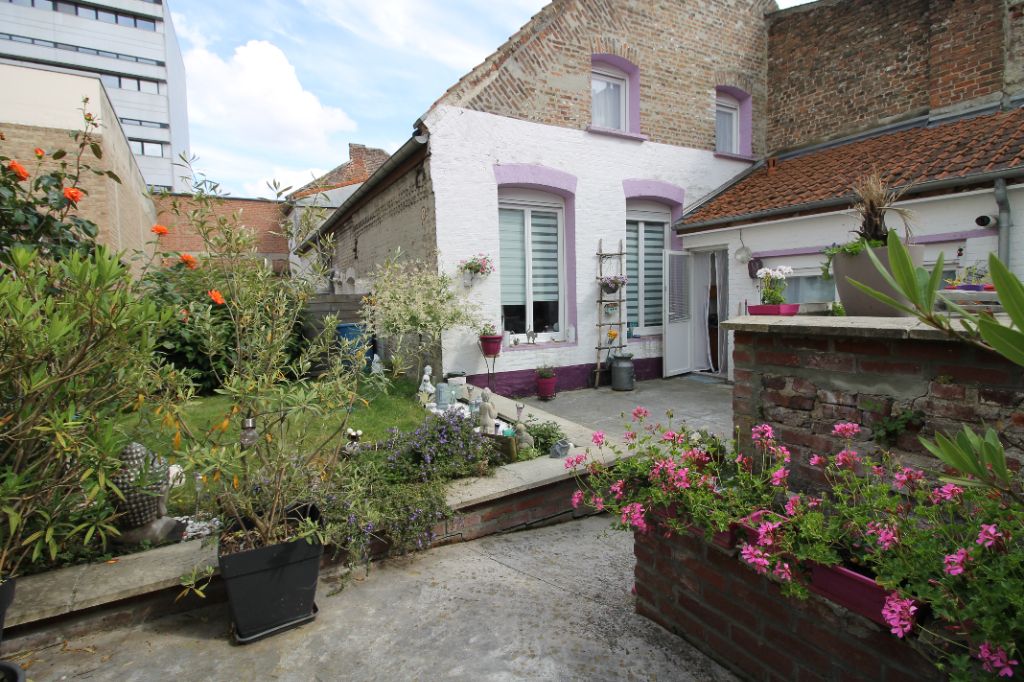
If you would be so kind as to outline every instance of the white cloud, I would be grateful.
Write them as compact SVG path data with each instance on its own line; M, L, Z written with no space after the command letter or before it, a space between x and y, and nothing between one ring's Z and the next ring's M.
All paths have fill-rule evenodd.
M175 33L179 40L187 43L190 47L204 49L207 47L210 41L203 31L199 27L194 25L188 20L186 16L177 12L172 12L172 20Z
M281 190L287 189L287 193L294 191L326 173L325 169L316 168L296 169L274 165L267 176L252 182L247 182L242 185L243 196L252 197L265 197L274 198L275 192L269 188L270 181L277 181Z
M480 14L466 11L465 3L437 0L303 0L308 8L322 14L328 20L368 42L434 61L456 69L467 70L479 63L498 45L487 42L487 33L480 30ZM548 0L517 0L516 7L542 7Z
M236 149L255 148L286 151L295 156L323 155L325 151L333 159L331 134L356 130L356 123L341 109L323 104L316 95L305 89L284 52L269 41L252 40L238 47L227 61L203 47L189 49L184 56L187 74L190 125L208 139L217 139L220 146Z

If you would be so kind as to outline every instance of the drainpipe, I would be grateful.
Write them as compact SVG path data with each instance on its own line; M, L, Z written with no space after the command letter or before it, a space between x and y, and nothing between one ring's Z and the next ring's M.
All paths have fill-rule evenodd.
M1012 221L1007 194L1006 178L997 178L994 183L994 196L998 209L998 241L997 254L999 259L1008 266L1010 265L1010 230L1012 226Z

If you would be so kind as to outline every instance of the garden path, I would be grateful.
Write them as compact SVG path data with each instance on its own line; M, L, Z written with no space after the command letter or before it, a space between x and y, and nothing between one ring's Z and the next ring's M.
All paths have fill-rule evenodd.
M28 674L32 680L116 680L120 682L159 680L491 680L735 680L732 675L679 638L634 613L632 535L608 529L608 517L591 517L539 529L489 537L388 561L338 594L330 595L330 585L321 583L317 621L245 647L230 644L227 604L219 604L124 629L84 636L28 655L18 662L30 664Z
M671 409L674 415L673 423L685 422L690 428L704 428L715 434L726 437L732 437L732 384L715 377L699 374L692 374L663 379L655 379L636 382L634 391L614 391L609 387L559 392L552 401L542 401L535 397L525 398L525 402L548 412L593 429L603 431L610 437L622 438L626 430L624 421L619 415L625 411L627 422L630 411L637 406L644 406L650 411L652 419L663 420L666 410Z

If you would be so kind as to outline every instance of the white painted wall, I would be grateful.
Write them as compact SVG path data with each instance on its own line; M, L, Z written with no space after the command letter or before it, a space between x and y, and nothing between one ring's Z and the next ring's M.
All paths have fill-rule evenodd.
M497 372L536 368L540 364L563 366L595 362L597 244L602 237L608 246L625 238L626 202L622 186L623 179L661 180L684 188L688 203L710 191L747 167L747 163L716 158L712 152L608 137L582 131L532 123L464 109L444 106L435 108L424 121L430 133L430 160L435 196L440 270L453 274L459 261L480 252L498 256L498 191L493 169L494 164L539 164L574 175L578 179L575 207L577 318L576 346L561 345L555 348L505 351L497 362ZM444 371L461 370L472 374L485 372L475 333L455 331L444 337ZM497 272L464 291L468 301L479 305L484 319L500 321L500 278ZM661 340L649 339L629 345L636 357L660 357Z
M784 219L722 230L683 236L683 247L697 249L724 247L729 249L729 288L730 316L742 315L744 302L756 305L759 301L755 281L749 277L746 265L738 262L734 255L743 242L754 253L804 247L823 246L848 241L857 224L856 218L845 210L831 213ZM975 218L981 215L994 215L997 211L993 191L989 188L960 194L909 200L898 204L913 211L912 224L913 233L919 236L976 230ZM997 237L982 237L941 244L926 244L925 261L927 265L933 264L940 251L949 267L956 268L987 261L988 254L997 248ZM1010 186L1008 191L1013 219L1016 224L1011 237L1011 267L1018 276L1024 277L1024 186ZM789 265L795 269L794 276L817 275L824 257L819 255L763 258L765 266ZM957 250L964 247L964 257L957 258ZM728 352L732 352L732 333Z

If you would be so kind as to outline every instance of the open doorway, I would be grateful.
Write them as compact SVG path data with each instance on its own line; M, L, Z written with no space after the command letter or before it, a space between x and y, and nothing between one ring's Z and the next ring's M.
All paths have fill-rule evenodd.
M726 332L720 329L719 324L727 319L729 307L727 279L728 269L728 250L722 249L711 252L711 284L709 288L708 311L709 348L711 355L711 371L720 375L727 375L729 358L728 349L728 336Z

